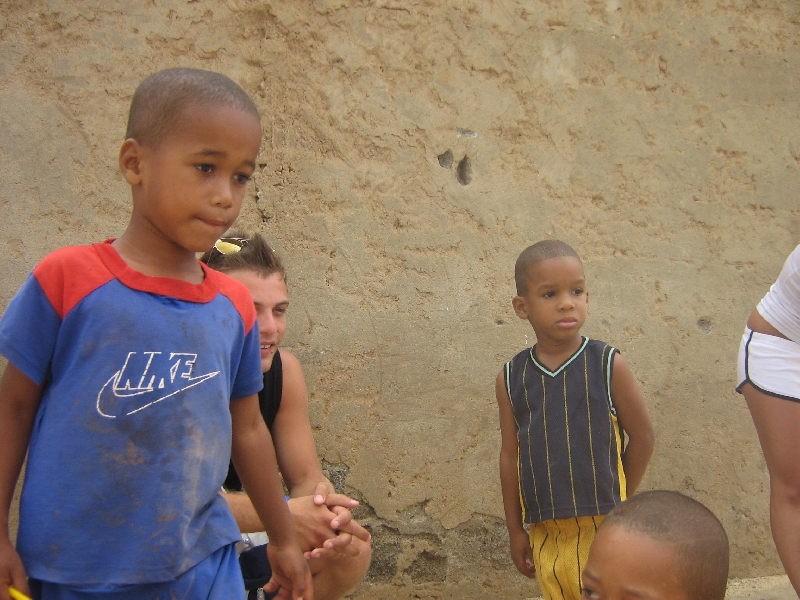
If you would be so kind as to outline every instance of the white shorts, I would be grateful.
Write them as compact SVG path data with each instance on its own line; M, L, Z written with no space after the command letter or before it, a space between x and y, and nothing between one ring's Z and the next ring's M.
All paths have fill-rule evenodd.
M737 391L741 391L742 386L748 382L759 391L772 396L800 402L800 345L790 340L753 331L746 327L740 346L738 360L738 382Z

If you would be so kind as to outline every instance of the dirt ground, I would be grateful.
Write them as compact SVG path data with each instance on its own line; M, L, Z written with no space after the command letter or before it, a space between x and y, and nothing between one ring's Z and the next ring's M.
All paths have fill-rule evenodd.
M753 579L731 580L728 587L727 600L748 600L752 599L765 600L795 600L797 597L786 576L776 576Z

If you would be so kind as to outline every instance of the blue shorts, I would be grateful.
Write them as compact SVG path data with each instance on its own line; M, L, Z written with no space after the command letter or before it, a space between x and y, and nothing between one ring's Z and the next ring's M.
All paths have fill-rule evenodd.
M230 544L219 549L199 563L173 580L167 582L117 585L109 584L82 586L59 584L33 579L28 580L33 600L228 600L245 600L245 590L235 544Z

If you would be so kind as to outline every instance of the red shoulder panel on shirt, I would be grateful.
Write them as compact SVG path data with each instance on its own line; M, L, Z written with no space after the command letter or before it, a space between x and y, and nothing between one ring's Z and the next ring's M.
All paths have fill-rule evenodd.
M205 279L202 284L197 285L182 281L165 278L149 277L135 271L126 265L109 243L61 248L46 256L33 270L33 274L53 307L62 319L81 301L98 288L115 279L131 288L150 293L166 295L193 302L210 302L218 292L229 298L240 315L248 334L256 321L256 314L252 298L248 289L241 283L200 263L205 273Z
M215 271L203 265L207 278L211 278L218 279L220 293L228 298L232 303L241 317L245 325L246 333L249 333L256 320L256 315L254 303L249 290L245 285L223 273Z
M53 307L62 319L85 297L114 278L113 274L106 268L92 246L72 246L59 249L46 256L33 270L33 274Z

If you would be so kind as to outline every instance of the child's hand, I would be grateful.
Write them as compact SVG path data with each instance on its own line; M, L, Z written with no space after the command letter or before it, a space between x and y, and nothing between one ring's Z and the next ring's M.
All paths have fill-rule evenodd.
M10 600L11 597L8 588L8 583L12 585L19 591L27 595L31 595L28 587L26 573L20 558L10 541L6 539L0 542L0 581L7 582L6 586L0 586L0 600Z
M535 568L532 559L529 537L526 531L523 529L518 532L509 534L510 540L510 547L512 559L516 567L520 573L529 578L535 578Z
M267 552L273 576L263 589L267 592L278 592L276 599L285 600L313 600L313 590L311 574L305 559L297 544L279 546L271 542L267 546Z

